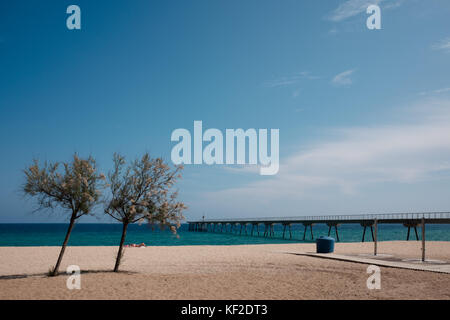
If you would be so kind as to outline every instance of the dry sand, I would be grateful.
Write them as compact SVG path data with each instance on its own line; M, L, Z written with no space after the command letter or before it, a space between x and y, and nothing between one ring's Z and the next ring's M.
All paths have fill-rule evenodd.
M117 247L68 247L60 271L65 272L67 265L78 265L84 272L81 276L81 290L68 290L66 286L67 274L49 278L44 275L55 262L59 251L59 247L0 247L0 299L450 299L450 274L446 274L381 267L381 290L367 290L367 265L297 255L306 252L314 252L315 244L287 244L224 246L198 246L127 248L120 273L109 272L114 264ZM390 254L403 258L420 258L420 241L379 242L379 253ZM450 242L427 242L427 258L450 262ZM372 253L373 243L336 243L335 252L339 254Z

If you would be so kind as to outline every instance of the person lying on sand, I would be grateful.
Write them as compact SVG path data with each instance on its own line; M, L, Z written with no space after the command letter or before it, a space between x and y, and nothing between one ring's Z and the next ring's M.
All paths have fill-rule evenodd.
M139 244L135 244L125 245L125 247L146 247L145 243L141 243Z

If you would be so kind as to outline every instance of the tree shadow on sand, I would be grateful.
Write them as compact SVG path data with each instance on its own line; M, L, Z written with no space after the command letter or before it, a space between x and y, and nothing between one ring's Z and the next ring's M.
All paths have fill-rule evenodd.
M33 277L48 278L65 277L73 275L73 273L60 273L57 275L53 276L49 276L47 271L46 273L25 274L9 275L2 275L0 276L0 280L5 280L18 279L29 278ZM122 274L129 275L138 274L138 272L126 271L121 271L115 272L112 270L81 270L80 273L83 274L99 274L103 273Z

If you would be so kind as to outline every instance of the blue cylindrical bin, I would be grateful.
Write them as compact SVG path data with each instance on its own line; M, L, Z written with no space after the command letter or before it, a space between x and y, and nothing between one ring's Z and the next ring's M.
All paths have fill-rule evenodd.
M316 252L319 253L331 253L334 251L334 247L335 239L331 237L321 236L316 241Z

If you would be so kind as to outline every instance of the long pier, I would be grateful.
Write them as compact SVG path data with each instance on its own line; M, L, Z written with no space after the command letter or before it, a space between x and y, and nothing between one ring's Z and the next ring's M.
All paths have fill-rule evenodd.
M329 236L333 228L337 240L340 241L338 227L343 224L360 224L362 228L362 242L364 242L367 228L370 228L372 240L375 244L374 249L375 256L377 252L377 228L379 224L403 224L407 229L406 240L410 239L411 228L414 230L416 240L419 240L417 227L421 227L422 243L422 260L425 260L425 228L426 224L450 224L450 212L421 212L419 213L398 213L376 214L346 215L332 215L310 216L286 217L248 218L224 219L207 219L188 221L188 230L195 232L212 232L244 234L252 236L254 235L260 235L260 225L265 226L261 233L265 237L274 237L274 225L281 225L283 228L283 239L289 232L289 238L292 239L292 225L300 225L304 227L303 234L303 240L306 240L308 229L310 234L311 240L314 240L313 227L316 224L325 224L329 227L328 234ZM246 229L251 225L251 230Z

